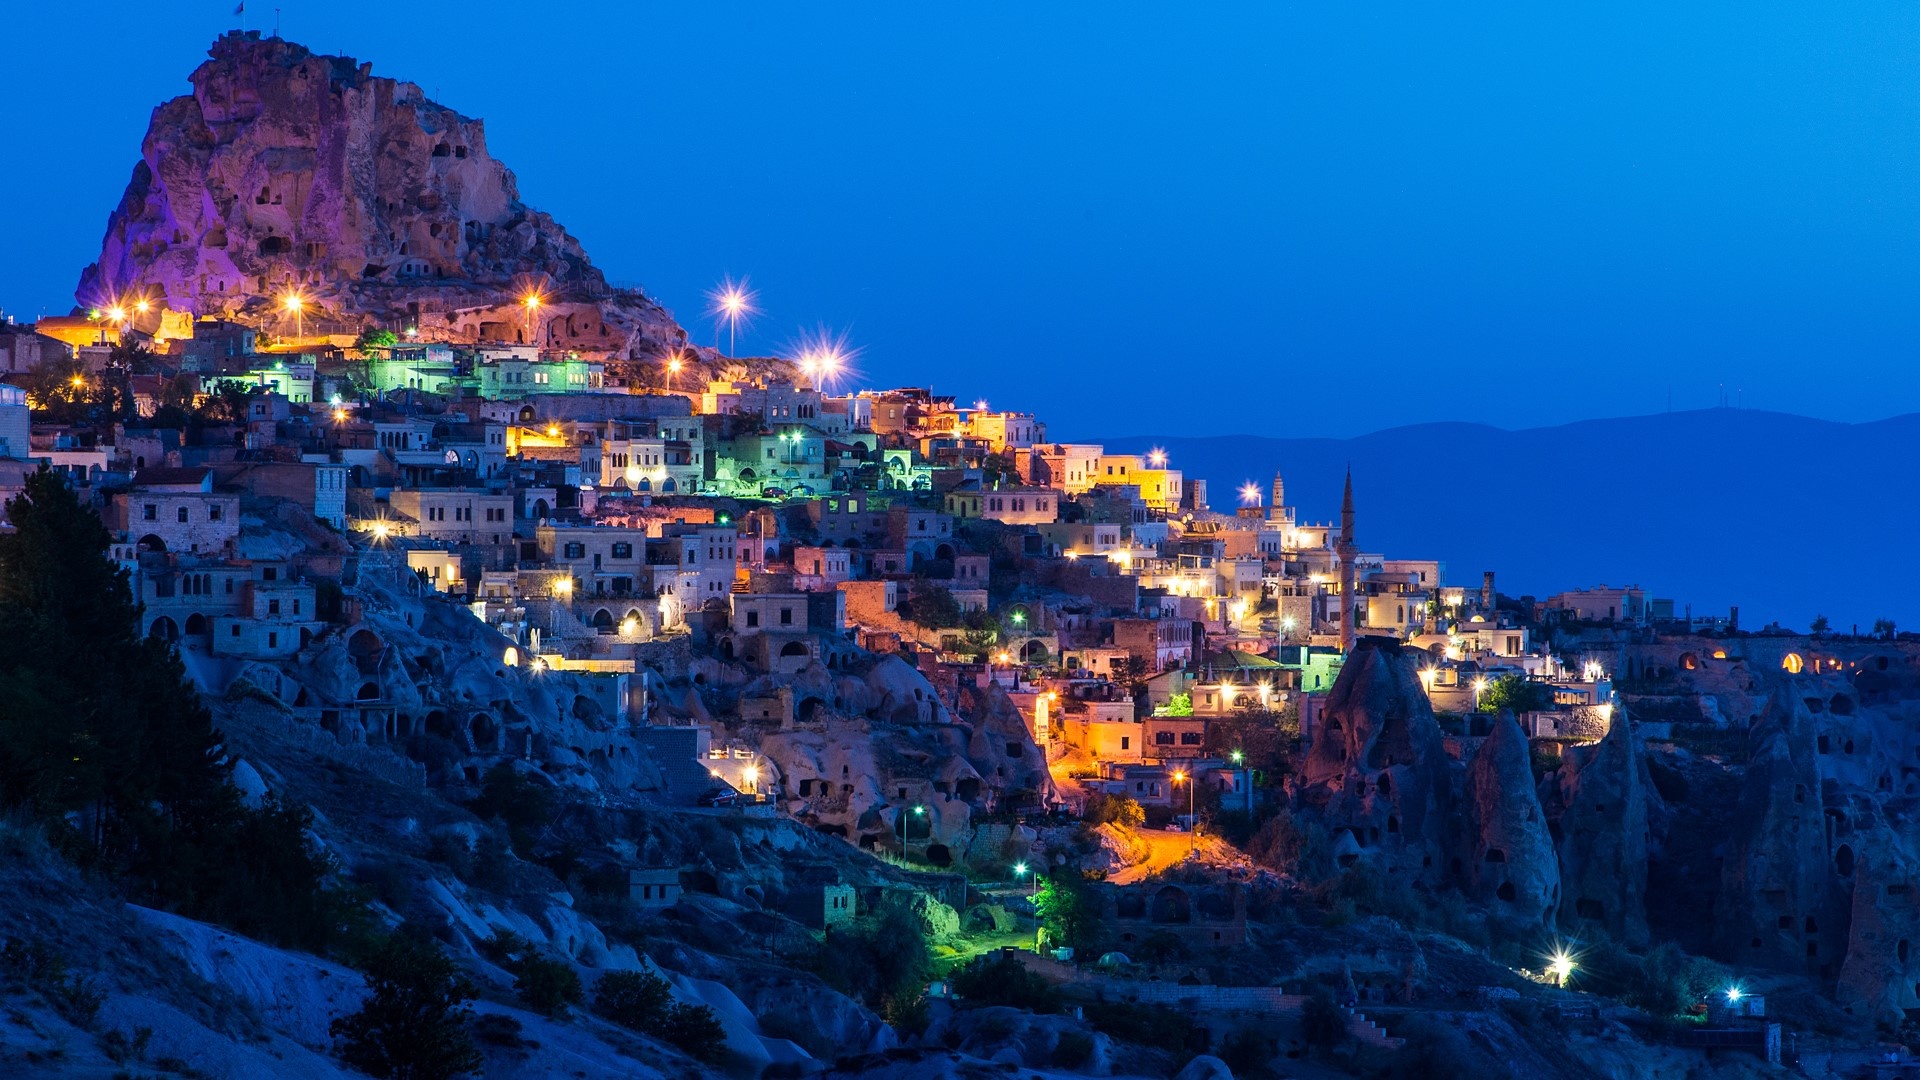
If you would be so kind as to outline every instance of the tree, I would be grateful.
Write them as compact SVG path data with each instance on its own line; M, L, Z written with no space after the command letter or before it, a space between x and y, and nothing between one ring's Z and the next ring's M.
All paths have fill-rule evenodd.
M6 506L15 531L0 536L0 639L9 645L0 655L0 804L33 810L74 850L115 869L126 869L142 855L150 868L166 867L168 842L195 837L235 819L240 811L216 733L169 642L141 635L126 571L107 559L108 533L60 477L44 467L27 478L22 494Z
M1880 618L1875 621L1872 631L1875 636L1890 641L1895 637L1896 627L1894 620L1887 618Z
M142 635L126 572L106 558L108 532L59 476L44 468L26 478L22 495L6 504L14 530L0 538L0 721L0 807L34 816L69 857L123 881L139 902L165 906L283 944L320 950L350 921L356 904L351 896L325 888L333 863L308 839L309 811L271 799L254 811L241 804L220 739L169 641Z
M951 629L962 625L964 614L958 602L949 590L923 580L915 580L909 589L906 617L918 625L932 629Z
M1193 715L1191 695L1187 693L1178 693L1170 695L1163 712L1168 716L1184 717Z
M1830 625L1829 619L1823 613L1813 619L1810 625L1810 634L1817 638L1829 633Z
M1061 877L1050 877L1043 884L1035 900L1036 910L1050 940L1087 952L1095 951L1103 939L1104 926L1099 916L1099 901L1083 881Z
M356 342L356 348L363 353L378 349L386 349L394 347L397 343L398 339L394 332L384 329L368 329L361 334Z
M1494 680L1480 694L1479 712L1495 713L1504 708L1516 714L1549 709L1553 704L1553 691L1550 685L1524 679L1515 675L1507 675Z
M343 1041L342 1058L349 1064L373 1076L401 1080L442 1080L478 1069L483 1061L468 1029L472 1011L464 1004L474 997L474 989L437 945L394 933L372 958L366 973L370 993L358 1012L335 1020L329 1031Z

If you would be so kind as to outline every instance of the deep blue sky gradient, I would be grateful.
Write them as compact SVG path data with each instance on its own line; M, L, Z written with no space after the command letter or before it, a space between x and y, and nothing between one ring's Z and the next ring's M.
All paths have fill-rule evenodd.
M286 0L282 34L321 51L350 53L487 122L491 149L517 172L526 201L557 215L615 281L645 286L690 324L701 322L702 293L724 274L751 275L767 312L743 344L769 350L820 324L848 332L872 384L919 384L1041 412L1056 436L1127 431L1345 437L1400 423L1459 419L1516 427L1715 404L1722 385L1748 405L1852 421L1920 410L1920 6L1911 3L1283 4L1279 5L557 4ZM179 92L215 34L237 21L215 3L21 5L7 14L10 86L0 106L12 151L1 177L0 305L18 315L63 311L127 178L152 106ZM254 26L274 16L254 0Z

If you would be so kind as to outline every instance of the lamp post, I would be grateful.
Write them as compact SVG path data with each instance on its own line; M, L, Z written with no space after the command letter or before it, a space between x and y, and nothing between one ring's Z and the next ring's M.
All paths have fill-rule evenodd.
M529 293L523 298L522 303L525 310L525 330L529 343L536 345L537 350L540 343L534 339L534 320L537 310L542 305L542 298L536 293Z
M1480 711L1481 701L1481 695L1488 683L1484 677L1476 677L1473 682L1474 698L1474 708L1475 712Z
M1175 770L1171 777L1173 784L1186 784L1189 792L1189 809L1188 832L1190 844L1190 857L1197 851L1197 841L1194 834L1196 822L1194 811L1194 786L1191 776L1184 770Z
M282 306L284 311L293 315L296 321L296 341L304 337L303 324L304 298L297 293L293 293L284 298Z

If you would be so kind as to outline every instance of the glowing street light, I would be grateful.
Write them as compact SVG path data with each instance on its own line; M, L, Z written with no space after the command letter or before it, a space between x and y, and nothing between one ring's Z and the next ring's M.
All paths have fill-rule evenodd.
M296 339L303 337L303 317L305 302L303 297L297 293L291 293L282 300L282 307L285 312L294 316L296 323Z
M1557 986L1564 987L1571 973L1577 966L1572 957L1563 950L1555 953L1550 959L1548 970L1554 977Z
M530 343L537 345L540 344L534 338L534 321L538 309L544 302L542 297L536 292L530 292L522 298L521 303L525 311L525 335Z
M1016 879L1026 878L1031 869L1025 861L1015 863L1012 869ZM1038 875L1034 872L1031 883L1030 897L1037 896L1038 880Z
M1726 998L1729 1005L1737 1005L1744 995L1742 988L1736 984L1728 988L1725 993Z
M1473 682L1474 698L1474 702L1475 712L1479 711L1481 702L1481 694L1486 689L1487 681L1484 677L1476 677Z
M710 313L716 316L716 331L715 348L718 349L718 332L720 324L724 323L729 331L729 356L737 353L737 332L742 322L748 321L760 310L754 305L759 295L749 288L749 280L744 278L737 283L728 278L716 289L708 294L711 304Z
M143 298L136 301L134 306L136 312L143 315L148 313L151 307L150 302Z
M1165 451L1159 448L1155 448L1150 450L1147 456L1149 464L1155 468L1160 468L1166 465L1168 457Z
M1195 835L1197 823L1194 812L1194 786L1192 779L1184 769L1176 769L1171 776L1171 781L1176 785L1185 783L1189 792L1189 799L1188 832L1190 844L1190 856L1196 852L1197 839Z
M1239 490L1239 496L1243 504L1256 507L1261 505L1262 493L1260 487L1252 482L1247 482Z
M684 364L682 356L677 353L666 360L665 367L667 374L667 384L669 390L673 389L676 376L683 370Z
M573 581L571 576L559 579L553 585L555 593L564 599L570 597L573 590Z
M742 769L742 777L748 788L749 793L754 793L755 791L760 771L758 765L749 763Z
M1242 764L1244 759L1244 755L1243 751L1236 749L1230 753L1229 757L1232 763L1236 765Z
M639 624L637 618L630 615L624 619L620 625L620 629L622 636L629 638L636 636Z

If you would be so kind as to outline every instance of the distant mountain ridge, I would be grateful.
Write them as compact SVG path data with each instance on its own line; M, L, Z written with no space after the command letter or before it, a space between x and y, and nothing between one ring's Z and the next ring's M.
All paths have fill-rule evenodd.
M1920 576L1903 562L1920 544L1920 498L1907 471L1920 453L1920 413L1855 425L1767 411L1726 408L1595 420L1520 431L1450 421L1395 428L1349 439L1244 436L1136 436L1089 439L1125 453L1164 447L1173 466L1206 481L1213 509L1231 511L1240 485L1251 480L1266 494L1277 468L1303 521L1335 519L1344 471L1353 466L1359 544L1364 551L1444 560L1447 583L1477 585L1483 570L1496 570L1502 593L1542 595L1591 584L1636 584L1706 615L1739 606L1741 627L1755 629L1772 620L1798 629L1825 613L1839 632L1888 616L1907 629L1920 629Z

